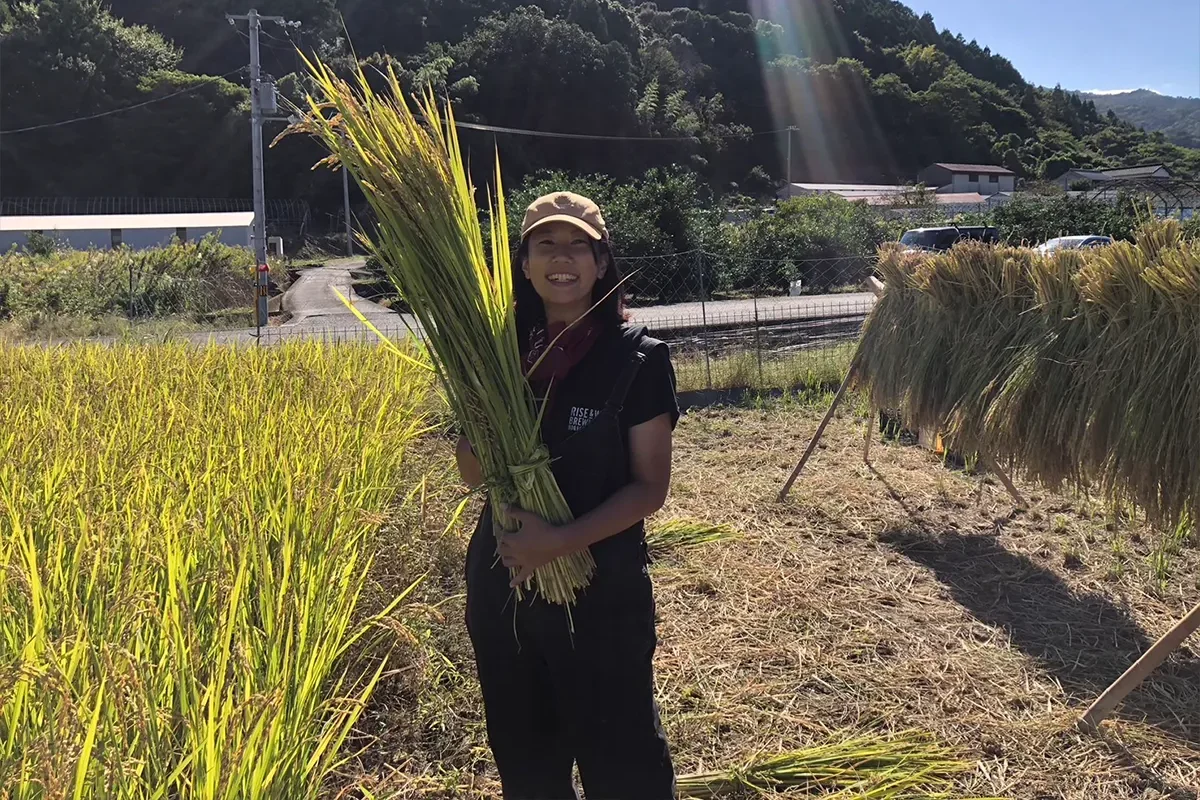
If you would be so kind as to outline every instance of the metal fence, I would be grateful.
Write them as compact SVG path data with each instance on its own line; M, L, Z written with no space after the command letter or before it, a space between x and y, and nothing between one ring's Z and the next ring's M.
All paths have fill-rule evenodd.
M629 320L670 344L681 391L747 388L786 388L838 382L848 365L850 352L875 297L859 287L873 269L874 257L851 257L748 261L700 251L620 260L618 265L627 277ZM261 329L257 341L265 345L298 338L339 342L375 340L375 334L346 311L324 309L325 313L302 316ZM373 325L392 339L421 332L415 318L360 301Z

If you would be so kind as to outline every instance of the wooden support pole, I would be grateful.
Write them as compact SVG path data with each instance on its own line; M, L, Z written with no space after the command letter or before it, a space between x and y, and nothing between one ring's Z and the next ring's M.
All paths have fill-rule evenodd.
M876 407L872 406L871 411L866 424L864 439L863 456L864 464L870 464L870 449L873 438L873 427L879 417L880 411Z
M1200 627L1200 604L1196 604L1187 615L1168 631L1094 701L1081 718L1079 724L1086 730L1094 730L1130 692L1136 688L1155 669L1192 633Z
M806 450L776 499L782 503L815 449L828 424L842 401L857 368L858 360L857 352L848 369L847 374L834 397L830 407L813 436Z
M1005 471L1001 469L997 463L988 454L980 453L978 459L988 471L996 475L1016 503L1020 506L1024 507L1026 503Z

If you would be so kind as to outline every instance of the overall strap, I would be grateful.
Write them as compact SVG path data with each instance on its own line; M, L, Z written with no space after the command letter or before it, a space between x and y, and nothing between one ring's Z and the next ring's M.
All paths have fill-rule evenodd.
M617 415L622 410L629 391L639 370L647 358L649 353L659 342L648 337L642 337L637 346L631 353L628 362L616 381L605 406L604 411Z

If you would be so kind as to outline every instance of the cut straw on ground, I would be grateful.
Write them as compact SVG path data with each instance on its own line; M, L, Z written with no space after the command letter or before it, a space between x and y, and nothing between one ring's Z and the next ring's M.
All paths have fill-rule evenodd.
M650 555L655 558L661 558L677 550L728 540L738 536L737 531L727 524L709 522L688 518L675 518L661 521L656 521L647 527L646 540Z
M909 731L891 736L863 735L831 738L827 743L782 754L758 757L730 769L681 777L677 782L679 797L712 799L745 796L747 792L772 793L794 790L847 800L896 800L920 797L947 797L954 784L954 778L971 768L927 735L916 731Z

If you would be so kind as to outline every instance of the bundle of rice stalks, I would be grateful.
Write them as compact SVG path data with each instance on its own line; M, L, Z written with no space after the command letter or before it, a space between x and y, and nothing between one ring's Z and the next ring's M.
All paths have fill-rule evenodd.
M724 523L713 523L687 518L676 518L652 524L647 531L646 540L649 551L653 558L659 558L676 550L736 538L739 533L731 526Z
M967 243L941 254L905 254L893 249L882 252L879 269L887 289L867 320L859 350L856 381L879 407L900 407L910 425L941 428L955 451L985 453L1056 489L1065 483L1099 492L1115 505L1136 502L1155 523L1172 528L1188 510L1193 520L1200 511L1200 242L1184 240L1175 220L1145 224L1135 244L1122 242L1102 249L1056 252L1048 256L1026 249Z
M387 96L377 94L359 68L352 83L337 77L324 63L305 60L319 97L309 97L303 119L287 131L309 133L332 153L325 162L342 164L358 182L377 217L377 228L363 239L418 319L449 402L484 469L499 535L516 527L505 508L516 504L556 524L570 521L572 514L552 475L548 453L542 443L534 399L522 372L515 322L509 238L497 159L495 188L490 195L490 264L485 250L473 186L461 154L450 106L443 115L431 92L419 104L419 118L409 106L393 69L385 74ZM590 552L585 550L539 568L535 578L538 592L553 603L570 604L595 569Z
M752 792L781 791L793 789L825 797L879 800L943 797L953 788L953 778L969 769L968 765L920 731L908 731L886 738L868 735L830 742L783 754L753 759L742 766L723 771L684 776L677 780L678 795L685 798L722 798L748 795Z

